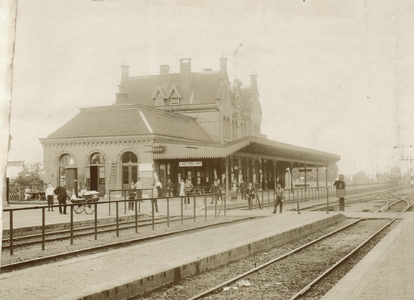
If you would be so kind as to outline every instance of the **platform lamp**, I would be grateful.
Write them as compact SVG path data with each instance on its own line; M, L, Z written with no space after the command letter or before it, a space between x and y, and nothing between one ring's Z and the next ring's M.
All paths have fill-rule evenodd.
M388 166L387 164L388 170L388 175L389 173L388 177L388 181L390 181L391 175L391 168L389 162L389 158L394 158L394 156L388 156Z
M404 157L404 148L407 147L411 148L414 146L412 145L404 146L403 144L400 146L394 146L394 149L401 148L401 160L406 160L406 161L410 160L411 166L410 164L409 178L411 187L413 187L412 169L412 156L410 156Z

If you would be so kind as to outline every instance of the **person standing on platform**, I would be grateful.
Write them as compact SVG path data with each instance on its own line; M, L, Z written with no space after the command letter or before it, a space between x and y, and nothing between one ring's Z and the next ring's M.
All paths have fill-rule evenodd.
M48 185L48 187L45 192L46 200L47 198L48 207L48 211L53 211L54 197L54 188L50 182Z
M345 211L345 201L346 189L346 185L344 179L344 175L340 174L339 177L339 179L335 181L334 185L336 188L336 195L339 199L339 210L341 211Z
M136 199L140 200L142 199L142 195L143 183L142 183L140 178L138 178L136 184L135 182L136 195Z
M60 214L67 214L66 211L66 200L68 197L66 189L64 186L64 181L62 180L61 179L60 184L54 191L54 192L57 196L58 201L59 205L59 210ZM63 205L63 210L62 208Z
M184 179L181 179L180 183L179 196L185 196L185 183ZM185 201L185 198L184 199Z
M153 196L152 194L153 200L151 201L153 201L155 208L155 209L158 214L158 207L157 198L159 195L159 191L156 185L155 185L153 189Z
M283 208L284 194L284 190L282 189L280 184L277 184L277 187L275 192L276 194L276 198L275 198L273 214L276 214L278 205L280 205L280 213L282 213Z
M253 199L256 197L256 193L255 195L256 190L252 183L250 182L246 190L246 197L248 201L249 210L253 209L252 208Z
M169 197L173 197L174 195L174 188L175 188L173 183L172 183L170 178L169 177L167 184L166 183L167 196Z
M221 189L219 185L218 184L217 180L215 180L209 191L212 195L211 201L210 204L216 203L218 199L219 194L221 191Z
M135 185L133 181L132 180L128 188L129 192L129 200L131 201L128 201L128 210L134 210L134 200L136 196L136 190Z
M193 186L190 180L191 179L187 179L185 185L185 193L187 197L188 204L190 204L190 195L193 190Z
M238 189L237 182L235 181L233 181L230 194L231 194L231 201L234 202L232 201L236 202L237 200L237 193Z
M247 188L246 183L244 183L243 179L240 179L239 189L241 194L241 198L244 199L245 199L245 195L246 189Z
M220 188L219 199L222 200L223 200L221 192L222 190L221 182L220 179L217 179L217 183ZM225 189L225 186L224 187Z

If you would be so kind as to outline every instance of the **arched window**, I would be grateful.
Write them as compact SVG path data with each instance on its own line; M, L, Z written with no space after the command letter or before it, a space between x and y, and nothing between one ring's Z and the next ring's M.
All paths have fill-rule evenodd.
M123 189L125 188L126 189L131 181L136 182L138 177L138 157L132 152L128 151L123 154L121 158L122 170L122 181Z
M59 174L58 176L59 180L65 180L66 178L66 167L69 165L74 164L73 158L68 154L64 154L60 157L59 162Z
M105 162L103 155L100 153L94 153L93 155L92 153L90 160L90 164L104 164Z
M104 196L105 192L105 160L104 155L98 152L94 152L96 153L91 154L88 161L88 165L86 167L86 187L90 190L97 191Z

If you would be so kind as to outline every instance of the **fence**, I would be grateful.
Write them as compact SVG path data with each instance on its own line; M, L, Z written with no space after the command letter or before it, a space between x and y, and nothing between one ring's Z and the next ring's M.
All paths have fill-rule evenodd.
M82 226L74 221L74 215L84 211L89 214L93 220L93 234L96 241L98 234L98 210L101 217L111 215L114 209L115 216L116 236L119 238L121 227L124 223L120 215L122 208L127 215L127 206L133 210L132 215L134 222L135 232L138 233L139 229L138 214L143 206L151 215L150 219L152 230L155 230L155 212L160 205L164 210L166 221L166 226L170 227L172 201L174 201L174 215L178 216L182 225L185 220L191 219L195 224L197 217L202 217L206 222L209 216L212 218L213 214L207 209L208 201L214 194L194 194L185 196L148 198L134 199L127 199L126 195L130 190L109 190L109 201L75 202L67 205L70 211L70 215L69 230L64 231L69 234L70 244L74 244L74 237L75 225L81 228ZM21 208L5 208L4 212L9 218L9 230L4 230L3 246L8 242L11 256L13 254L14 244L14 216L18 211L35 210L41 210L41 228L41 240L42 250L45 250L45 236L51 232L46 232L46 205L42 206ZM327 199L334 196L334 187L325 187L315 188L305 188L290 190L285 190L285 201L297 202L297 209L299 213L299 199L303 202ZM384 183L380 184L358 185L353 187L349 186L347 191L349 195L358 192L367 192L387 188L392 188L399 185L396 183ZM218 218L223 210L223 216L226 216L227 202L224 192L213 197L214 213L214 218ZM275 190L257 190L258 199L254 199L255 205L261 208L266 205L265 200L267 197L267 206L272 206L274 197ZM124 192L124 199L119 199L113 200L110 195L117 192ZM203 214L197 212L197 203L205 206ZM190 201L192 199L192 211L186 210L191 206ZM85 206L83 210L78 210L79 206ZM152 196L150 189L143 189L149 191L149 196ZM105 206L108 206L108 213L105 212ZM58 207L57 204L52 207ZM88 206L88 210L84 209Z
M28 200L27 198L29 195L25 192L41 192L45 191L44 185L31 186L27 186L9 185L9 200L13 201Z

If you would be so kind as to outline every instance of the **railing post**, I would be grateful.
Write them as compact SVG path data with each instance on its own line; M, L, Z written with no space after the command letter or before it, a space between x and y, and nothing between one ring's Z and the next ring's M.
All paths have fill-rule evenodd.
M124 204L124 214L126 214L126 206L130 204L128 202L127 204L126 197L126 193L125 191L124 201L125 199Z
M119 236L119 201L116 201L116 234L118 238Z
M217 218L217 199L215 199L215 218ZM217 198L219 197L218 195Z
M181 214L181 226L183 223L183 196L181 196L180 199ZM184 199L185 201L185 198Z
M169 200L170 200L169 196L169 192L167 192L167 225L168 229L170 227L169 224L170 217L169 214L170 216L169 209Z
M69 205L70 209L70 233L71 245L73 245L73 227L74 229L73 220L73 204L71 204Z
M95 236L95 240L97 240L97 225L98 221L97 223L98 218L97 216L98 212L97 214L98 203L94 203L95 208L94 215L94 224Z
M109 190L109 204L108 202L109 208L108 206L109 210L109 217L111 214L111 194L112 190Z
M135 211L135 230L137 234L138 232L138 206L137 208L138 203L136 202L141 202L136 200L135 201L135 207L134 205Z
M300 214L299 199L299 191L297 194L297 199L296 197L297 201L297 210L298 214Z
M45 250L45 207L42 207L42 250Z
M193 208L194 216L194 222L196 222L196 198L197 197L193 196L193 206L194 210Z
M207 221L207 197L205 193L204 196L204 202L205 216L205 221Z
M155 230L155 205L154 198L151 198L152 214L152 230Z
M10 251L10 255L13 255L13 210L10 210L9 213L10 218L9 223L10 221L9 230L9 237L10 241L9 243Z

